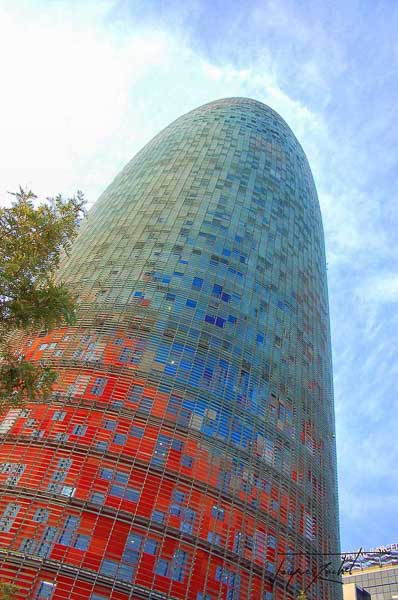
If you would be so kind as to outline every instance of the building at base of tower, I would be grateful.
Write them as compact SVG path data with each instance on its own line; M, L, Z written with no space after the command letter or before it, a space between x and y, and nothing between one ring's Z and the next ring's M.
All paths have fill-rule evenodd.
M398 544L394 543L384 546L380 546L369 551L359 551L350 555L345 555L345 559L343 575L343 584L344 600L350 600L350 595L353 589L358 588L371 595L372 600L391 600L398 597Z
M114 180L91 210L68 257L64 260L59 277L79 293L77 326L27 336L21 348L27 359L49 362L60 374L49 402L8 411L0 423L0 578L18 585L17 598L117 600L136 598L191 600L293 600L303 588L309 600L341 600L341 584L320 575L339 553L333 398L326 271L322 223L315 187L304 152L286 123L272 109L254 100L234 98L209 103L178 119L147 144Z

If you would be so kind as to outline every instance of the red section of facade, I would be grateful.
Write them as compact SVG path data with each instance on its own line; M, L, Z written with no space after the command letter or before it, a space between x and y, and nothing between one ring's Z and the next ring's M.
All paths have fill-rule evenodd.
M101 366L88 364L79 368L61 362L56 366L61 374L50 404L31 404L24 410L10 410L0 425L4 438L0 451L0 541L2 549L0 577L17 585L19 598L45 598L48 591L40 592L44 581L54 598L110 598L117 599L147 597L148 590L154 588L165 598L196 598L205 581L207 594L227 600L234 574L239 571L241 597L259 598L275 586L263 565L279 566L277 554L287 551L280 534L278 547L270 548L269 538L275 539L281 527L286 527L289 513L295 510L297 498L281 493L259 474L255 485L249 485L242 472L241 487L236 489L232 500L228 493L220 493L220 480L230 459L221 455L217 465L209 454L209 447L200 434L186 436L187 417L178 403L178 394L165 394L148 385L139 390L139 403L133 393L142 383L131 367L131 375L117 374L119 349L114 351L115 340L122 340L120 332L101 348ZM27 357L34 360L49 359L76 337L77 330L61 330L29 341L24 350ZM139 551L123 564L123 556L132 534L142 538ZM255 517L259 509L266 511L276 521L273 528L259 527ZM170 576L176 550L184 552L183 575ZM113 578L120 564L126 569L126 580L134 570L134 585ZM62 537L62 529L70 516L77 524ZM104 560L109 562L109 574L100 573ZM300 521L300 529L304 528L304 516ZM156 567L160 555L164 563ZM219 551L215 551L214 542L219 543ZM124 407L114 405L120 400Z
M89 366L78 369L61 363L57 366L61 374L50 404L32 404L23 410L10 410L3 420L0 430L5 436L0 452L0 484L2 491L0 506L0 544L9 550L8 559L3 550L0 577L17 585L19 589L18 598L45 598L47 591L41 592L43 581L57 598L89 598L92 594L117 599L147 597L147 590L153 587L166 598L187 598L187 580L191 590L198 590L206 582L206 593L218 598L227 598L231 577L240 568L240 594L247 590L247 597L259 597L274 586L264 571L264 560L276 565L276 549L266 549L266 536L275 535L280 523L287 525L288 511L294 509L296 500L285 494L278 504L279 492L260 478L248 497L244 484L234 495L233 503L228 495L219 494L219 479L227 460L221 457L217 467L201 437L186 436L186 415L176 402L170 406L170 394L162 394L147 385L140 393L141 400L152 399L151 409L126 401L141 382L134 374L119 376L109 368L118 365L112 342L102 347L101 369ZM99 573L104 559L116 565L123 561L123 555L131 533L149 541L150 552L141 551L136 563L125 566L134 568L136 585L132 586ZM38 360L52 356L78 332L61 330L28 342L25 352L28 358ZM173 580L167 571L178 548L186 554L183 583ZM275 519L275 529L259 528L255 518L258 508L268 511ZM74 517L79 522L63 542L60 524L66 522L68 517ZM160 549L165 565L164 575L156 574L155 564ZM94 394L97 378L104 378L104 363L108 368L106 383ZM236 565L237 540L242 536L247 547L240 550L240 562ZM7 518L7 508L11 505L18 506L15 516ZM220 543L219 554L210 544L215 540ZM257 575L250 573L252 560L257 566ZM37 511L49 514L42 523ZM164 449L159 444L159 435L164 435ZM119 400L124 408L111 406ZM17 565L23 553L23 565ZM189 497L189 513L185 508Z

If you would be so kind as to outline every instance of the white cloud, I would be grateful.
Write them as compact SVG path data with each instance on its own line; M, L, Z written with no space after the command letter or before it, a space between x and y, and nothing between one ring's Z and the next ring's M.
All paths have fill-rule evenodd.
M9 57L2 66L6 92L0 98L0 127L2 131L0 142L1 196L22 184L45 196L59 192L72 193L78 188L87 192L91 202L105 188L115 174L150 137L176 117L202 103L221 97L236 95L253 96L268 103L287 119L299 135L306 129L313 131L319 128L319 117L282 91L267 59L249 68L239 69L228 63L213 65L191 50L183 37L159 28L137 27L125 28L120 21L107 22L103 18L111 2L81 4L76 12L70 10L70 4L59 2L47 6L44 12L36 14L28 2L24 10L0 10L0 54Z
M361 297L366 299L369 302L376 302L382 304L392 302L398 302L398 275L396 272L384 273L383 273L373 275L366 283L360 291Z
M103 153L114 133L124 128L126 115L131 115L130 90L151 70L163 67L167 59L169 40L163 32L141 31L123 40L100 27L91 29L89 21L78 29L73 28L74 21L59 19L59 13L53 14L53 20L47 15L45 22L12 16L3 11L0 27L0 52L3 57L2 74L5 92L0 97L0 125L2 132L0 147L2 182L7 189L15 189L18 184L28 185L45 194L53 193L59 190L73 191L87 182L85 168L94 168L90 161ZM140 125L132 119L128 124L131 136ZM111 158L106 174L110 177L114 168Z

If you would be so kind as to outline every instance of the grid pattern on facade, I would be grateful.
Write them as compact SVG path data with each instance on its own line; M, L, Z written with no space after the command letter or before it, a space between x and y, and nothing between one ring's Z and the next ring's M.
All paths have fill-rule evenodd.
M214 102L186 114L159 134L123 169L89 213L71 253L62 266L61 277L79 293L78 325L27 338L23 350L28 359L48 361L61 373L50 403L9 411L0 424L2 443L0 450L0 528L2 576L14 580L30 598L168 598L200 600L290 600L309 583L325 561L321 553L338 553L337 493L328 304L322 224L315 188L305 155L290 129L274 111L258 102L241 98ZM339 600L341 588L318 577L307 591L308 599Z
M343 576L344 585L351 583L353 583L368 591L371 595L372 600L393 600L398 597L398 566L385 566L381 565L378 567L367 568L362 571L354 570L351 575L347 574Z

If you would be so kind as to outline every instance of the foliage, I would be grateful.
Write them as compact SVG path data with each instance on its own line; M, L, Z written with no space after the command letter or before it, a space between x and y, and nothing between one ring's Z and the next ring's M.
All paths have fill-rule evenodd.
M303 592L305 591L300 591L299 595L298 595L296 600L307 600L307 597L305 593Z
M77 192L75 197L65 200L60 195L36 207L33 202L37 197L31 192L21 189L14 194L15 200L10 208L0 208L0 412L8 407L21 405L25 400L42 399L48 394L57 375L46 365L28 362L13 350L13 342L19 334L40 330L48 330L63 324L72 324L75 319L74 298L64 283L55 281L54 275L63 252L68 252L76 235L79 221L83 213L84 200L82 192Z
M0 600L14 600L15 596L18 590L17 586L14 585L9 583L4 582L0 582Z

